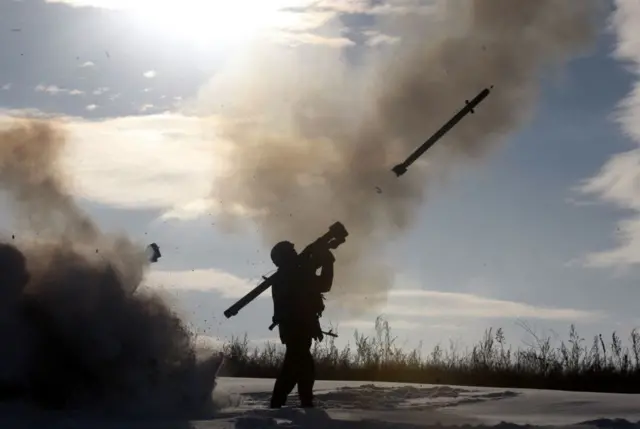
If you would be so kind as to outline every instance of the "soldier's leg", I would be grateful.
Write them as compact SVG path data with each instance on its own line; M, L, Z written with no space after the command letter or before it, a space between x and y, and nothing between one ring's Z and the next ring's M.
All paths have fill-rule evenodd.
M315 365L311 351L312 339L308 338L300 344L299 357L300 362L299 367L298 392L302 408L303 407L313 407L313 388L315 381Z
M295 348L292 343L287 344L283 363L278 376L275 382L270 404L271 408L278 408L284 406L288 396L294 388L297 381L297 359L295 355Z

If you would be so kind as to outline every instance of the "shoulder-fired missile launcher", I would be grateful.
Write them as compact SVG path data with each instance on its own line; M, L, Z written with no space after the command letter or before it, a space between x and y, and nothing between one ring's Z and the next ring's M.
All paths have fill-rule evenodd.
M315 255L335 249L345 242L348 235L348 232L342 223L337 222L329 226L329 231L310 244L298 255L302 263L307 264L312 264L311 268L316 269L320 267L320 260L314 262L314 255ZM268 277L263 277L264 280L252 290L226 310L224 312L225 317L229 318L236 315L239 311L255 299L272 285L279 274L279 271Z

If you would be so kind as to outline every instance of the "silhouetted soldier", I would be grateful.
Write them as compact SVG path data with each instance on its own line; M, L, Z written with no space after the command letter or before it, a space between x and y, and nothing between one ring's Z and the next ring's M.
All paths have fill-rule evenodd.
M279 273L272 287L274 310L273 321L279 325L280 338L286 349L283 365L274 386L270 404L271 408L281 408L286 402L287 398L297 383L301 407L313 407L313 387L315 380L315 371L311 348L313 340L321 341L323 337L319 322L324 306L322 294L330 291L333 281L333 264L335 259L328 249L325 254L313 256L320 259L321 274L317 275L315 271L300 264L294 245L286 240L275 245L271 252L271 259L278 268Z

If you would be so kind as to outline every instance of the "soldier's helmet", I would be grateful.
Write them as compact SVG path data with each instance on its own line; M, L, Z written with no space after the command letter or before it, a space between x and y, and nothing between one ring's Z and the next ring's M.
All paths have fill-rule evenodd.
M297 255L294 244L288 241L281 241L274 246L271 251L270 254L272 262L278 267L285 265L293 260Z

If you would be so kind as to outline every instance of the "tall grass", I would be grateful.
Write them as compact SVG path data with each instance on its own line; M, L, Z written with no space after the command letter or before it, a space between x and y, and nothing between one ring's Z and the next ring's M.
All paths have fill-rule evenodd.
M570 328L568 340L554 347L550 338L534 337L535 341L525 349L508 346L502 329L488 329L481 340L467 351L461 352L453 345L447 349L437 346L425 357L418 349L407 351L397 346L389 324L384 318L378 317L375 323L375 336L365 336L356 331L353 345L338 349L333 338L328 337L321 343L315 343L312 351L315 358L317 378L328 380L349 380L384 381L481 386L511 387L609 392L640 393L640 333L635 329L631 332L628 345L623 345L621 338L614 332L607 341L600 334L588 342L580 337L574 326ZM240 377L276 378L283 357L283 348L278 344L269 343L259 348L252 348L246 335L242 338L234 337L222 347L227 359L222 375Z

